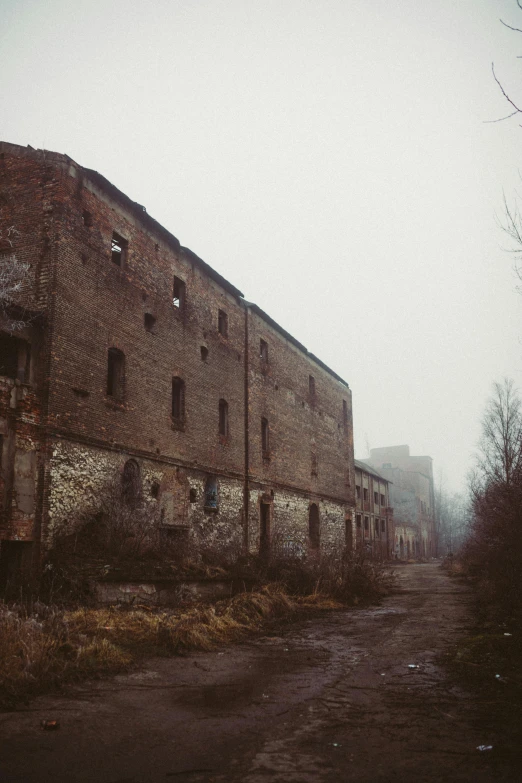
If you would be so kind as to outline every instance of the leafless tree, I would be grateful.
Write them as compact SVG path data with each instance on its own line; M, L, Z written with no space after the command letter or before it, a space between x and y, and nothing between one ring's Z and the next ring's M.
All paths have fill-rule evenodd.
M27 325L28 319L21 310L19 300L20 295L29 284L29 275L30 265L17 259L13 246L14 240L18 234L14 227L10 227L4 231L0 231L0 246L4 252L0 257L0 328L13 332L19 331Z
M482 421L482 433L476 458L475 485L482 490L492 485L497 486L504 485L508 487L521 480L522 474L522 402L512 380L505 378L502 383L494 382L492 395L488 400Z

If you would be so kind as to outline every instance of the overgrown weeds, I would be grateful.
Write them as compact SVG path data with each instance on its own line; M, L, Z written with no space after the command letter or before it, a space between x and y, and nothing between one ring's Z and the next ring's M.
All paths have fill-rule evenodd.
M252 591L240 593L229 599L212 604L201 604L189 609L155 610L145 607L123 607L62 609L36 602L30 609L21 605L0 604L0 705L8 706L18 700L67 682L89 676L115 673L126 669L146 656L180 654L195 650L207 650L242 639L267 627L270 622L300 616L307 613L377 600L389 586L389 577L374 563L332 555L313 562L277 558L269 563L256 559L237 563L235 567L236 578L241 574L257 585Z

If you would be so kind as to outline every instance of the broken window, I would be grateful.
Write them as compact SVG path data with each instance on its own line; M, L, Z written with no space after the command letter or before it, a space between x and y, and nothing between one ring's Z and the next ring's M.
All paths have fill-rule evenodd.
M260 339L260 357L261 361L264 365L268 363L268 344L262 339Z
M317 476L318 474L318 467L317 454L313 452L312 451L311 458L311 475L313 476Z
M219 434L222 436L227 437L229 432L228 417L228 403L223 399L219 399Z
M381 532L383 532L383 534L386 530L386 523L385 519L381 519Z
M361 527L361 516L362 515L358 514L356 516L356 526L359 530Z
M112 397L116 400L121 401L124 399L125 384L125 356L122 351L116 348L109 348L108 353L107 391L107 395Z
M218 331L224 338L228 337L228 316L226 312L222 310L218 310Z
M314 376L310 375L309 376L309 395L311 400L313 401L315 397L316 392L315 385L315 380Z
M267 419L263 417L261 420L261 429L262 451L264 456L268 455L270 446L269 429L269 424Z
M144 316L144 323L145 329L151 333L156 322L156 318L150 313L145 313Z
M214 476L208 476L206 480L205 487L205 509L211 511L217 511L219 498L218 493L218 487L217 478Z
M179 278L175 276L173 284L173 298L172 300L173 306L183 312L185 308L186 286L184 281Z
M183 423L185 416L185 383L180 377L173 377L172 380L172 411L171 409L172 418L178 423Z
M316 503L312 503L309 509L309 540L311 549L315 550L319 550L320 546L320 524L319 509Z
M189 502L194 504L197 500L197 492L195 488L191 488L189 491Z
M141 494L141 482L140 469L138 464L134 459L130 459L125 463L122 476L122 493L125 504L132 506L136 504Z
M127 256L128 242L116 232L113 232L111 246L111 254L112 262L121 268L125 266Z
M361 489L360 485L356 485L356 495L357 499L360 499L361 495Z
M369 531L369 517L365 516L364 519L364 527L365 531Z
M381 501L381 505L384 506L385 504L385 495L383 494L380 495Z
M154 481L151 485L150 490L151 497L155 499L158 499L160 490L160 484L158 481Z
M377 506L379 503L379 496L378 492L374 492L374 502Z
M88 227L92 227L93 223L92 215L89 211L85 210L84 210L82 214L82 217L84 226Z
M206 361L209 352L207 347L203 346L201 346L200 349L201 357L202 361Z
M368 490L367 488L363 488L363 499L366 503L368 500Z

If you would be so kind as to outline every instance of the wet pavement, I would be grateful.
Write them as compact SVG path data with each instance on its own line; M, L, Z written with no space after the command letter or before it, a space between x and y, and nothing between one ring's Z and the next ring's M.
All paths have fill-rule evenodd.
M74 687L65 695L37 698L26 707L0 715L0 783L152 783L168 781L187 783L335 783L342 781L416 783L427 781L518 781L521 777L512 762L497 755L503 728L490 722L488 706L480 694L466 692L447 674L438 657L471 627L470 595L466 588L449 579L436 563L396 567L397 589L376 608L333 612L277 630L277 636L268 636L210 653L196 653L183 658L151 659L139 672ZM59 731L40 731L42 719L59 719ZM480 745L493 745L493 751L477 751Z

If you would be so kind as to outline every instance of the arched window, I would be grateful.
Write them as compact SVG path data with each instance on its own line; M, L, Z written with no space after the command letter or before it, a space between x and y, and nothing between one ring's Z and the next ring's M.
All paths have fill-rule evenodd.
M124 502L130 505L136 504L141 494L141 482L140 469L138 464L134 459L130 459L125 463L122 476L122 492Z
M320 524L319 509L316 503L310 504L309 513L309 539L311 550L319 550L320 546Z

